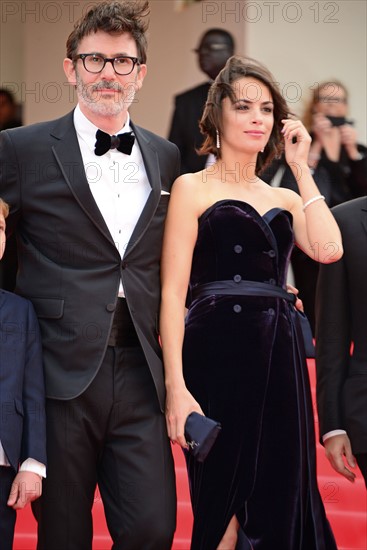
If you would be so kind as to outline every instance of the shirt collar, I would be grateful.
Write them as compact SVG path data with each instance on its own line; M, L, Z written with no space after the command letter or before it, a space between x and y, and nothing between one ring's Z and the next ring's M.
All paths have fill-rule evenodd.
M90 150L94 151L96 139L96 134L98 127L93 124L82 112L79 105L77 105L74 111L74 125L79 139L82 139L88 146ZM130 116L127 112L127 119L125 124L121 130L115 133L118 134L131 131L130 122Z

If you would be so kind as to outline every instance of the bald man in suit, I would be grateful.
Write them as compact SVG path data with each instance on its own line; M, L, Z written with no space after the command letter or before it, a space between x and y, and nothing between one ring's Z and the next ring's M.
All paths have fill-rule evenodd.
M228 58L234 54L235 44L232 35L223 29L213 28L205 32L200 41L199 46L194 50L197 54L200 69L208 76L210 80L176 96L175 101L175 108L172 119L168 139L177 145L181 154L181 174L200 171L204 168L208 160L208 155L199 156L195 151L202 145L203 137L199 128L199 124L211 84L225 64Z

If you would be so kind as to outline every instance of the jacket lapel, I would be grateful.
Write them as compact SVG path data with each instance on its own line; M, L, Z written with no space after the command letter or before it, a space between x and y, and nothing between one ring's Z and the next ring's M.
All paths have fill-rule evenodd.
M151 192L149 196L133 232L125 252L124 259L128 256L138 243L147 229L155 213L160 200L161 190L161 185L160 170L157 152L146 132L141 128L131 124L141 151L143 159L149 182L152 188Z
M54 140L54 144L52 147L53 152L65 179L75 199L79 205L92 222L113 245L114 243L112 237L90 190L86 177L78 141L73 121L73 111L58 121L56 125L51 131L51 135Z
M52 147L56 160L73 195L82 209L92 222L115 247L114 242L102 215L91 193L85 173L78 141L73 121L73 111L59 120L50 133L55 143ZM125 251L124 258L134 249L147 229L159 203L161 188L160 171L157 152L152 144L148 134L141 128L131 124L141 151L149 182L152 189Z

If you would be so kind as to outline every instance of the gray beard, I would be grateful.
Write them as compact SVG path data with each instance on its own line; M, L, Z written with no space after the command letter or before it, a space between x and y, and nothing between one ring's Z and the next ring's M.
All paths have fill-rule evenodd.
M128 85L124 90L120 85L104 83L104 87L112 90L116 90L116 92L113 96L103 97L103 95L98 89L98 85L85 85L77 74L76 83L77 93L80 104L81 103L89 110L95 114L101 116L116 116L129 108L134 99L135 91L132 84Z

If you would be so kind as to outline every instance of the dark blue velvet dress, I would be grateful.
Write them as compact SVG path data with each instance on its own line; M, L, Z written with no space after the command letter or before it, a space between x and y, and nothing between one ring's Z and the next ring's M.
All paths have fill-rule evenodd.
M232 516L236 514L241 526L238 548L261 550L337 550L317 487L315 460L315 442L311 396L302 339L292 303L272 295L272 288L284 287L290 255L294 243L291 213L277 208L262 216L247 203L233 200L222 200L210 207L200 218L198 236L194 252L190 284L192 300L187 317L183 353L184 375L187 386L202 407L206 415L222 423L222 431L204 463L198 463L188 455L187 459L194 518L191 550L216 550ZM268 294L251 296L243 281L258 282L270 290ZM208 291L205 285L217 283L224 291Z

